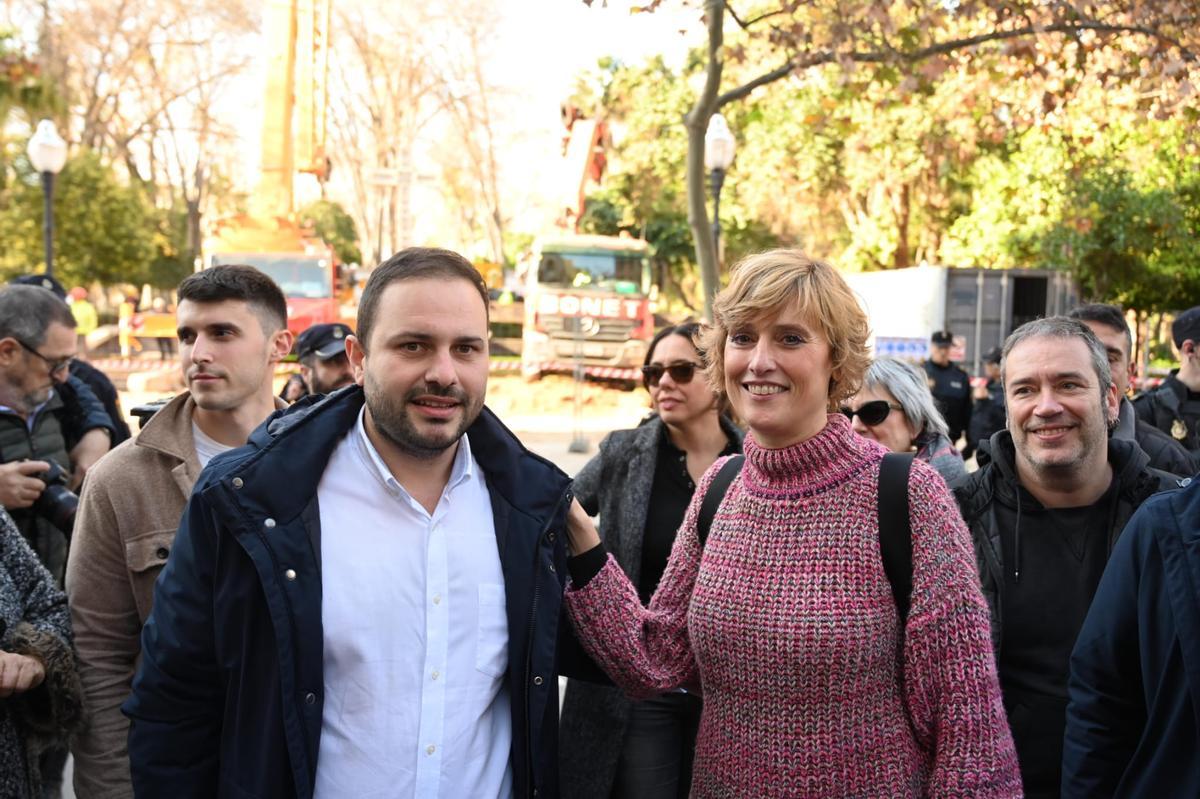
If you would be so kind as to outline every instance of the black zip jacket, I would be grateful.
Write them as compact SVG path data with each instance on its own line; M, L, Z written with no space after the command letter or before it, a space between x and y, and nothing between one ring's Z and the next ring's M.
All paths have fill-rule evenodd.
M1002 635L1001 591L1004 584L1003 569L1020 565L1003 563L1000 528L994 503L1000 502L1015 510L1019 519L1021 502L1015 464L1015 450L1009 430L1001 430L980 445L976 458L981 467L953 490L965 522L972 535L984 595L991 613L993 644L998 654ZM1149 467L1149 457L1133 441L1109 439L1108 459L1119 487L1107 535L1109 552L1133 513L1144 500L1158 491L1180 486L1179 480L1171 474ZM1016 533L1018 553L1023 526L1035 524L1028 518L1019 522Z

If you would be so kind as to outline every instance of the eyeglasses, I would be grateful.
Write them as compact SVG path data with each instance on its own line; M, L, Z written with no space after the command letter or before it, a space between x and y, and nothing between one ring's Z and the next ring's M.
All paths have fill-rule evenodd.
M843 406L840 410L848 419L852 420L856 414L866 426L873 427L883 423L887 418L892 410L902 410L902 406L883 400L875 400L863 404L856 410Z
M75 356L68 356L56 359L50 359L25 342L14 337L18 344L28 352L34 355L40 359L47 365L51 376L69 368L70 364L75 360Z
M702 368L701 364L690 362L680 362L666 366L655 364L646 365L641 368L644 384L649 388L658 386L664 373L667 373L676 384L684 385L691 382L697 369Z

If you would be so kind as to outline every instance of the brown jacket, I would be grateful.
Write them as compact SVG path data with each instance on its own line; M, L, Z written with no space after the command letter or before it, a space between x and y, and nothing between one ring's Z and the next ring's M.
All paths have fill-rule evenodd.
M90 469L82 490L66 572L66 584L89 723L73 744L75 792L81 797L103 799L133 796L126 746L128 724L119 707L129 694L140 653L140 633L151 609L155 580L167 559L184 507L201 469L196 454L192 428L194 403L186 391L157 412L135 438L122 443Z

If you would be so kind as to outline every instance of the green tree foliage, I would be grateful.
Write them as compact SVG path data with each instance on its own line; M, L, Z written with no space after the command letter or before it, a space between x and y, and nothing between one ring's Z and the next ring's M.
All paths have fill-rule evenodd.
M1199 78L1200 34L1195 1L1098 0L1084 3L1047 3L1040 0L983 0L979 2L844 0L750 0L736 3L725 0L648 0L638 11L653 11L669 3L695 9L705 25L704 79L684 120L688 132L687 185L689 220L705 285L706 306L719 283L704 200L703 157L704 134L713 112L732 114L734 107L781 83L801 83L827 76L831 66L841 73L840 84L861 83L890 89L900 104L935 92L946 79L959 85L949 107L964 111L956 116L989 126L988 112L1018 133L1039 113L1046 121L1074 100L1077 90L1119 93L1123 105L1131 96L1141 112L1162 120L1177 113L1195 123L1194 97ZM954 189L954 165L935 145L946 138L935 130L941 114L905 116L907 105L899 105L891 116L902 125L858 129L858 157L874 159L888 178L863 196L849 180L850 200L841 210L848 227L858 227L850 259L899 266L910 263L915 249L939 246L938 234L924 241L912 237L914 224L936 230L937 220L961 201Z
M688 106L690 92L685 77L667 66L661 58L654 58L640 66L631 66L612 59L603 59L596 70L582 78L572 100L587 115L607 119L613 129L610 168L602 189L589 197L579 226L584 232L615 235L623 232L646 239L653 246L656 281L667 297L698 313L701 303L692 236L688 226L684 183L687 142L682 120ZM733 262L746 253L779 245L779 238L737 201L739 188L730 181L722 195L722 234L727 262Z
M322 199L305 207L299 213L300 220L306 225L311 224L316 234L332 246L339 261L345 264L362 264L362 257L356 227L353 219L340 204Z
M1120 152L1089 161L1067 185L1062 216L1040 239L1041 248L1049 264L1074 272L1086 294L1145 311L1156 312L1193 306L1200 295L1200 148L1193 142L1186 144L1165 143L1135 162Z
M150 265L159 251L159 230L155 213L138 187L119 184L112 171L93 154L81 153L70 159L55 181L54 205L55 219L55 272L65 284L132 282L148 282ZM19 274L44 271L43 225L43 195L40 181L23 158L15 164L18 178L0 200L0 237L6 244L0 252L0 276L6 279Z

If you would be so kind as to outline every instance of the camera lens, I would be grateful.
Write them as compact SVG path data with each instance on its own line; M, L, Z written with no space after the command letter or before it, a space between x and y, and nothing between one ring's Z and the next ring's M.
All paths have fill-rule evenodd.
M63 468L52 461L50 468L38 476L47 486L32 507L35 513L48 521L67 536L71 535L79 500L78 496L66 488L67 474Z

